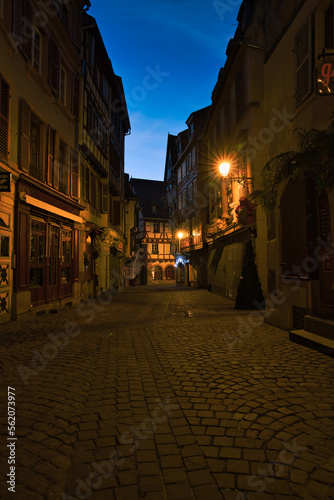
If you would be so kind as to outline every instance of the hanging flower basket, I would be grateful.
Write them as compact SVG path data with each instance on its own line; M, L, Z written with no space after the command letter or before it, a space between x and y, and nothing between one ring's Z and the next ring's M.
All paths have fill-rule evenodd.
M241 197L239 201L239 205L240 206L236 207L235 211L237 215L239 224L244 225L242 226L253 224L255 221L255 204L250 202L248 198L246 197Z

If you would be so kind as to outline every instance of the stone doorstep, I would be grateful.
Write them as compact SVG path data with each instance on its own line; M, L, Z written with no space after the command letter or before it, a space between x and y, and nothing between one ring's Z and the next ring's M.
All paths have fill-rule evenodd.
M290 341L301 344L323 353L332 357L334 357L334 340L329 339L320 335L315 334L305 330L294 330L289 332L289 337Z
M319 336L324 337L330 340L334 340L334 321L332 320L320 317L306 315L304 319L304 329L308 332L315 334Z

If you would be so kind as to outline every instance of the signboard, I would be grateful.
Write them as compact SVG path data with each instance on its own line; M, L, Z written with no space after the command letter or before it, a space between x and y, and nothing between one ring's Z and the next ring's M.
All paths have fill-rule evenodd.
M176 254L175 259L174 267L184 267L185 264L189 263L189 259L187 259L184 255L180 254Z
M317 93L319 96L326 95L330 95L334 94L334 63L324 63L322 66L320 71L318 71L317 80Z
M0 193L3 192L10 192L11 189L10 184L11 174L8 172L0 172Z

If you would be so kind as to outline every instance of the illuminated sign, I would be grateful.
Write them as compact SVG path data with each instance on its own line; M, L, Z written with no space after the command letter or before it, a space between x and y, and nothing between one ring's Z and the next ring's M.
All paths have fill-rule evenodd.
M334 64L330 63L324 63L321 68L320 74L318 74L317 81L317 95L332 95L334 92Z
M0 172L0 192L10 192L10 180L11 174L8 172Z
M177 253L175 260L174 268L175 267L183 266L188 263L189 263L189 258L188 260L185 256L178 254Z

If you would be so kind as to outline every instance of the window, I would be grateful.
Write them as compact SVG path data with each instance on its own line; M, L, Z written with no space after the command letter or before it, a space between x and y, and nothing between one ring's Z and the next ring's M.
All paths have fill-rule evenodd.
M63 229L62 234L62 250L61 273L61 280L62 284L71 282L71 270L72 248L72 233L71 229Z
M295 40L295 95L296 109L300 106L312 92L312 40L311 17L309 17L297 33Z
M193 134L194 130L194 126L193 121L191 124L190 122L189 129L189 136L190 138Z
M325 48L334 48L334 32L333 28L334 22L334 11L333 2L331 2L331 4L325 13Z
M59 255L59 247L60 227L51 225L49 233L49 257L50 255L49 262L49 285L52 286L57 285L59 281L58 277L58 273L59 265L58 267Z
M178 184L179 183L181 183L182 177L182 168L180 167L177 171Z
M190 184L187 189L188 191L187 195L188 199L188 203L191 203L193 199L192 184Z
M154 223L153 226L153 232L156 233L160 233L160 223Z
M158 254L158 244L152 244L152 254Z
M33 36L32 45L32 64L33 66L37 71L39 74L41 71L41 48L42 38L40 32L34 27L33 26L32 38Z
M48 70L48 82L55 95L58 95L59 89L60 76L59 74L60 70L59 63L60 58L60 54L57 43L51 38L49 40L49 48L48 59L49 63Z
M162 270L160 266L154 266L152 270L152 279L155 280L162 280Z
M31 114L30 123L30 155L29 174L39 180L43 181L43 167L41 163L40 152L40 126L41 124L37 117Z
M167 266L165 270L165 279L168 280L174 280L175 278L175 268L172 266Z
M100 117L93 104L91 100L88 101L87 118L87 130L91 137L94 139L97 146L105 152L107 149L107 136L108 138L107 130Z
M197 193L198 195L197 188L197 182L195 179L193 182L193 199L195 199L196 201L197 197Z
M59 191L67 196L69 194L68 190L69 186L69 148L64 142L60 141L59 158Z
M186 176L187 169L187 165L186 162L183 162L182 167L182 178L184 179Z
M95 175L92 174L91 176L90 189L90 194L91 194L90 199L90 203L94 208L96 204L96 180Z
M187 189L185 189L182 193L182 208L187 205L188 200L187 199Z
M60 68L60 76L59 93L59 97L61 102L65 105L66 103L66 78L67 76L66 71L62 65Z
M68 19L69 17L68 8L65 2L62 0L57 7L58 9L58 13L59 17L66 28L68 27Z
M32 219L31 223L30 240L29 265L29 284L31 288L39 287L44 285L44 271L45 259L46 237L46 225L44 221Z
M4 0L0 0L0 18L3 19L4 19Z
M89 202L89 168L86 166L82 165L81 170L81 197L85 200Z

